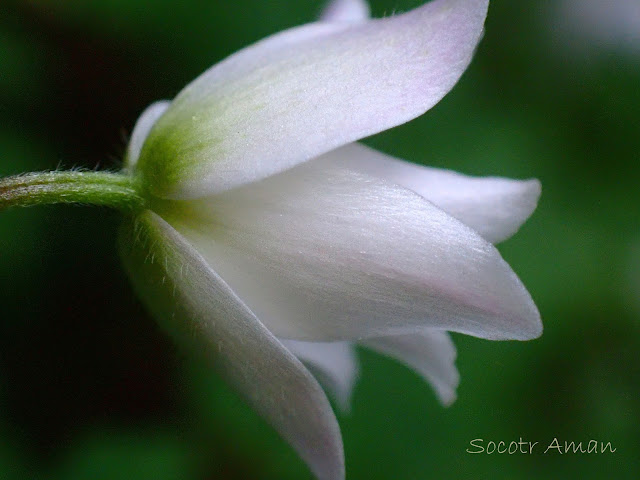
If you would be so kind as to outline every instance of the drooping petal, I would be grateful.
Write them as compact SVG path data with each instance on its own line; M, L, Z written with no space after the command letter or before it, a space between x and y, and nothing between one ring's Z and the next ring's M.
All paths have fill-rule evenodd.
M282 340L283 345L287 348L312 371L321 384L332 394L341 410L347 413L350 409L352 392L359 373L358 361L354 346L349 342L309 342L290 340Z
M279 337L311 341L353 340L362 338L411 333L423 327L451 330L490 339L530 339L542 333L539 314L528 292L494 247L471 229L409 190L331 163L331 158L322 158L305 163L279 175L208 198L186 202L169 202L163 214L211 263L268 328Z
M370 15L370 9L366 0L333 0L327 4L320 17L320 21L359 23L368 19Z
M363 345L380 353L394 358L407 365L432 385L436 392L440 401L445 405L449 405L455 401L457 388L459 381L459 374L455 366L456 349L447 332L443 331L428 329L413 334L375 338L364 340Z
M405 14L356 24L345 22L321 22L287 31L246 48L210 69L183 90L152 129L141 153L139 168L152 192L161 198L189 199L215 193L269 176L353 141L411 120L435 105L455 84L468 65L482 32L489 0L436 0Z
M534 179L522 181L496 177L471 177L452 171L421 166L391 157L361 144L354 143L325 154L345 166L392 182L410 189L478 232L486 239L493 243L501 242L513 235L533 212L537 205L541 190L540 182Z
M344 477L343 447L338 425L325 394L308 370L273 336L204 259L180 234L154 213L147 211L123 227L121 238L121 252L129 273L135 286L148 307L164 327L192 348L199 348L218 370L247 400L296 450L320 479L338 480Z
M134 169L137 162L143 145L149 132L157 120L166 110L171 103L168 101L158 101L150 105L145 109L137 120L131 135L125 158L125 166L130 169Z

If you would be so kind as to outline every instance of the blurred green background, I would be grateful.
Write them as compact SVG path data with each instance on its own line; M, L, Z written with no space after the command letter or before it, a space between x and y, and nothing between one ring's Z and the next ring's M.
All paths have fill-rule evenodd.
M442 409L429 387L405 367L369 352L361 351L362 366L351 415L338 415L344 438L348 479L421 479L640 478L640 214L640 51L576 36L572 17L560 19L556 1L494 1L491 6L485 36L472 65L457 86L439 105L417 120L366 140L368 144L402 158L472 174L541 179L544 192L537 212L515 237L500 246L502 254L526 283L542 314L546 332L533 342L490 342L455 334L461 380L456 404ZM279 437L207 368L178 350L145 312L129 286L114 246L119 215L107 210L65 206L0 212L0 479L311 479L306 467ZM0 7L0 175L59 167L117 168L136 117L151 101L171 97L204 69L247 44L276 31L312 20L323 5L315 0L186 0L4 1ZM601 455L558 454L472 455L465 452L471 439L515 441L610 441L618 451ZM371 4L375 17L420 5L420 0L376 0Z

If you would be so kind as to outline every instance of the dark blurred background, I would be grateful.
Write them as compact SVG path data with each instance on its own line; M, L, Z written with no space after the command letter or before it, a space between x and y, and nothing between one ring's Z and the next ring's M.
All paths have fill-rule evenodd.
M595 2L493 0L484 38L473 63L456 88L428 114L408 124L368 139L367 144L402 158L472 174L541 179L544 192L537 212L517 235L499 248L528 287L542 314L546 332L533 342L490 342L455 334L461 380L456 404L442 409L429 387L403 366L365 351L351 415L339 415L346 451L348 479L420 479L639 478L640 469L640 194L640 15L619 14L626 27L585 11ZM130 288L114 247L119 214L106 210L64 206L0 212L0 479L310 479L306 467L272 430L204 366L179 351L148 316ZM230 53L275 31L313 20L323 4L315 0L181 0L24 1L4 0L0 8L0 176L60 167L117 168L136 117L149 102L172 97L191 79ZM472 455L465 452L471 439L496 440L612 442L615 454L560 454ZM420 5L420 0L374 0L371 7L377 17ZM607 2L609 13L626 1Z

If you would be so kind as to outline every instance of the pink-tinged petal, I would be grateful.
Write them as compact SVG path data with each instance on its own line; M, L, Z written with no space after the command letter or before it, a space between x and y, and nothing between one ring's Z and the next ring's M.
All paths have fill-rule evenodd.
M448 406L456 400L456 389L459 383L459 374L455 366L456 349L447 332L429 329L410 334L367 339L363 345L380 353L398 360L412 369L432 385L439 399L443 405Z
M287 31L264 40L235 54L210 69L183 90L152 129L141 153L139 169L152 192L161 198L188 199L224 191L274 174L341 146L408 121L420 115L437 103L454 85L467 67L482 33L489 0L436 0L407 13L357 24L342 22L321 22Z
M127 168L134 169L137 162L143 145L151 129L160 116L164 113L170 104L170 101L159 101L153 103L144 110L136 122L127 148L127 153L125 157L125 163Z
M473 229L490 242L497 243L511 237L535 210L541 191L540 181L534 179L526 180L517 180L495 177L471 177L452 171L421 166L391 157L361 144L354 143L328 153L336 162L346 167L384 179L412 190Z
M528 292L495 248L471 229L411 191L379 179L345 169L325 158L307 162L279 175L208 198L186 202L170 202L163 214L211 263L268 328L279 337L310 341L336 341L410 333L425 327L456 331L488 339L529 339L539 336L542 330L539 314Z
M246 305L192 246L168 224L154 213L147 211L125 225L121 237L121 253L134 285L150 310L167 330L191 348L200 350L211 363L246 399L299 453L319 479L338 480L345 478L342 442L338 425L325 394L311 374L264 326Z
M320 17L320 21L359 23L367 20L370 15L370 9L366 0L332 0L327 4Z
M349 342L309 342L290 340L282 340L283 344L300 360L307 366L325 388L332 394L341 410L346 413L350 411L351 399L354 386L359 374L359 366L354 346Z

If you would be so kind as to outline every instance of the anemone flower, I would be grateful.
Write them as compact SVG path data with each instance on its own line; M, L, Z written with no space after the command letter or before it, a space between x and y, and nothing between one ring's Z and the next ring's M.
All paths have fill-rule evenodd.
M458 377L454 362L456 353L447 330L487 339L532 339L541 333L540 315L526 289L492 244L511 236L534 210L540 191L539 182L472 177L398 160L354 142L417 117L437 103L454 85L465 70L482 35L489 0L436 0L407 13L371 21L363 0L333 0L319 21L273 35L223 60L189 84L174 100L152 104L138 119L128 149L125 168L122 173L59 172L18 177L0 182L0 200L12 204L79 201L112 205L128 212L120 236L121 254L137 292L160 323L190 349L199 351L296 450L318 478L334 480L344 478L343 446L338 424L327 397L311 371L327 386L345 409L358 371L353 345L360 344L406 363L430 382L445 405L454 400Z

